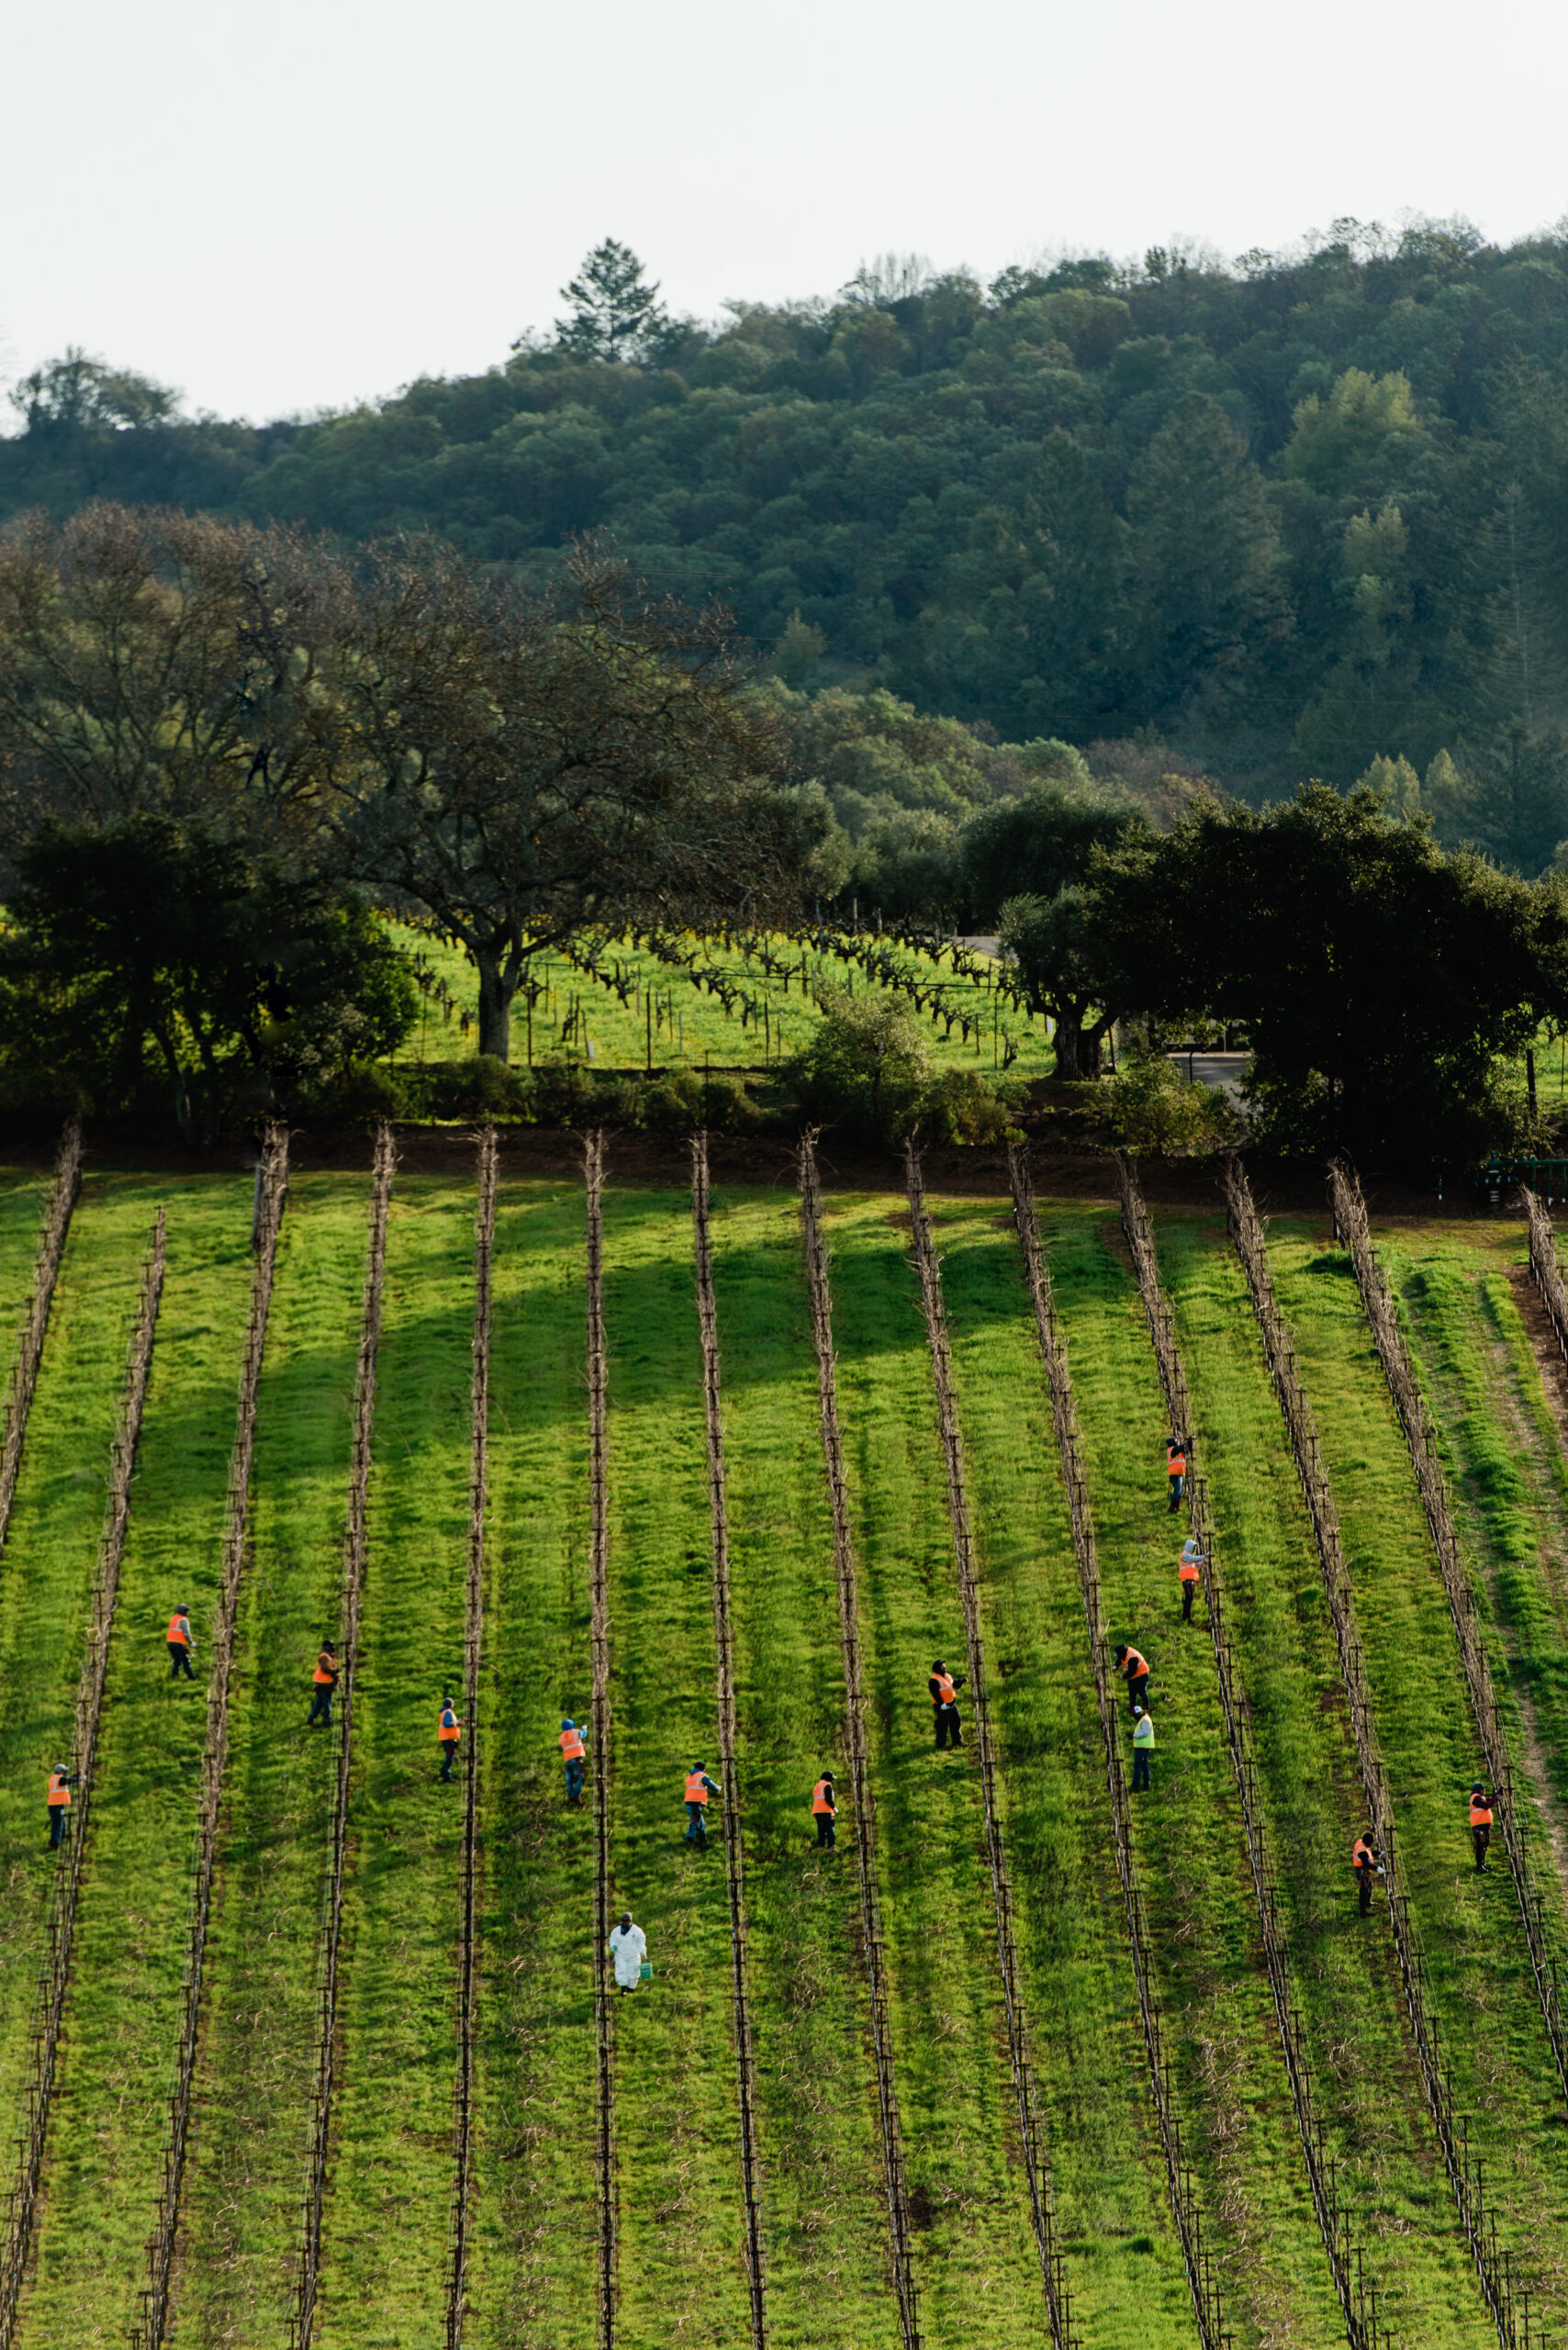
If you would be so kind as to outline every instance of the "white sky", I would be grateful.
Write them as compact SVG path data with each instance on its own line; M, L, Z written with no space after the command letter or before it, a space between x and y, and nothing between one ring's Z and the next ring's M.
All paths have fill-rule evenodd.
M890 248L986 273L1053 246L1132 254L1182 234L1235 252L1285 243L1339 215L1468 214L1492 237L1518 236L1568 213L1562 112L1568 17L1559 0L1267 7L1256 0L801 0L770 10L713 0L72 0L70 6L9 0L1 21L7 95L0 222L0 355L12 376L73 342L181 387L190 405L259 418L378 396L421 373L473 372L500 358L524 326L550 327L561 286L588 248L608 233L635 247L674 308L711 317L728 296L767 300L834 292L861 261Z

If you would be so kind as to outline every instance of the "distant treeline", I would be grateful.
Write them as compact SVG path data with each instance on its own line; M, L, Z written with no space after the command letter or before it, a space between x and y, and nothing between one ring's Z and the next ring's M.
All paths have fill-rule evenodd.
M73 354L21 386L26 430L0 446L0 513L110 496L320 526L353 541L394 528L426 528L539 584L571 534L602 527L655 588L723 597L791 688L877 688L1009 739L1159 744L1255 801L1315 774L1344 789L1378 761L1400 808L1428 807L1443 841L1470 841L1529 874L1549 863L1568 823L1568 234L1493 248L1462 224L1417 224L1395 237L1345 222L1310 250L1217 263L1157 250L1135 269L1088 259L993 281L884 263L825 302L735 308L716 328L666 319L625 249L605 246L570 290L574 316L478 377L421 381L374 408L265 427L183 415L159 387Z

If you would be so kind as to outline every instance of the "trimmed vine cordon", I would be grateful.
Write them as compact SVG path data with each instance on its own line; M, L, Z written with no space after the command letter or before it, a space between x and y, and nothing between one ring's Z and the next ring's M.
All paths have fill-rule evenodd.
M7 1536L29 1415L60 1267L81 1180L82 1136L79 1121L73 1119L64 1129L36 1258L31 1289L7 1389L0 1449L0 1553Z
M837 1401L827 1254L813 1140L809 1134L800 1145L799 1171L809 1296L818 1373L820 1418L832 1516L846 1691L846 1727L858 1885L893 2271L904 2350L919 2350L921 2337L912 2256L912 2223L893 2068L883 1938L875 1866L874 1814L861 1670L856 1575Z
M1559 1998L1558 1961L1548 1946L1545 1906L1535 1882L1528 1841L1526 1808L1517 1801L1512 1765L1483 1638L1473 1586L1462 1557L1436 1435L1386 1276L1373 1248L1360 1184L1351 1169L1337 1161L1330 1170L1332 1205L1337 1231L1351 1256L1361 1300L1413 1464L1453 1622L1473 1717L1493 1792L1495 1807L1527 1942L1540 2009L1564 2098L1568 2100L1568 2039Z
M1336 2161L1325 2143L1304 2026L1293 1990L1285 1922L1279 1906L1277 1875L1266 1851L1260 1786L1234 1648L1225 1618L1215 1533L1204 1479L1193 1469L1187 1486L1192 1529L1199 1547L1200 1571L1227 1746L1238 1793L1265 1965L1314 2206L1345 2322L1349 2350L1387 2350L1389 2336L1379 2316L1376 2290L1366 2283L1362 2249L1352 2241L1349 2216L1338 2200ZM1196 1425L1175 1335L1173 1312L1159 1275L1148 1211L1134 1162L1119 1152L1124 1229L1135 1268L1173 1430L1185 1440L1190 1467L1197 1449Z
M964 1460L938 1259L925 1201L920 1160L912 1143L906 1146L906 1178L914 1258L920 1279L946 1470L949 1516L965 1628L973 1748L979 1760L987 1856L991 1884L1008 2046L1035 2235L1041 2266L1053 2350L1078 2350L1053 2199L1045 2123L1039 2110L1016 1956L1012 1893L1002 1819L997 1746L991 1713Z
M1067 1354L1040 1249L1032 1181L1024 1147L1012 1146L1009 1154L1014 1215L1050 1396L1068 1500L1103 1736L1114 1851L1159 2140L1166 2166L1170 2197L1203 2350L1228 2350L1233 2338L1225 2324L1221 2291L1203 2234L1193 2177L1184 2155L1159 2008L1151 1982L1152 1953L1133 1857L1128 1795L1118 1739L1088 1490L1072 1400Z
M1483 2165L1469 2147L1468 2124L1455 2110L1450 2073L1440 2049L1427 1974L1400 1863L1392 1802L1377 1742L1370 1689L1333 1495L1324 1466L1314 1416L1299 1376L1294 1349L1274 1294L1263 1232L1243 1169L1232 1158L1222 1177L1231 1234L1249 1284L1272 1382L1285 1420L1303 1494L1314 1529L1369 1821L1385 1868L1391 1932L1421 2077L1459 2217L1483 2296L1504 2350L1533 2350L1546 2339L1533 2323L1528 2294L1515 2289L1509 2255L1497 2247L1495 2214L1486 2206Z
M614 2005L610 1994L609 1940L610 1919L610 1808L612 1749L610 1659L608 1482L607 1477L607 1378L602 1287L603 1135L596 1129L585 1140L587 1349L590 1449L590 1575L592 1684L590 1721L595 1855L594 1958L596 2065L595 2147L598 2228L596 2281L599 2350L609 2350L614 2337L617 2275L617 2226L614 2123Z
M187 2150L228 1737L232 1657L240 1592L246 1559L255 1418L287 1177L287 1133L284 1125L269 1125L261 1157L254 1227L256 1254L230 1461L198 1801L196 1868L191 1899L174 2086L165 2127L154 2223L147 2244L148 2282L142 2289L142 2317L130 2334L133 2350L161 2350L169 2325L172 2277Z
M748 2290L754 2350L767 2350L766 2281L756 2108L756 2066L748 1994L748 1950L739 1773L736 1753L737 1722L730 1601L730 1566L718 1334L711 1268L707 1136L700 1132L691 1144L696 1294L702 1362L712 1549L712 1584L720 1754L725 1792L722 1810L731 1931L732 2001L737 2060L743 2194L745 2210Z
M129 1346L127 1374L113 1446L107 1501L92 1595L86 1646L76 1694L72 1769L75 1790L68 1837L56 1865L46 1922L44 1955L31 2027L24 2122L16 2177L8 2199L5 2241L0 2255L0 2350L12 2350L32 2241L33 2224L48 2133L62 2023L71 1969L74 1927L95 1784L98 1742L108 1655L130 1507L130 1489L148 1385L164 1270L165 1216L158 1208Z
M390 1127L382 1123L375 1138L367 1268L355 1385L353 1432L344 1547L341 1619L338 1743L330 1821L330 1860L324 1901L307 2187L294 2305L289 2322L290 2350L309 2350L318 2303L324 2197L335 2075L343 1897L353 1757L353 1708L365 1548L365 1517L384 1283L387 1218L396 1159Z

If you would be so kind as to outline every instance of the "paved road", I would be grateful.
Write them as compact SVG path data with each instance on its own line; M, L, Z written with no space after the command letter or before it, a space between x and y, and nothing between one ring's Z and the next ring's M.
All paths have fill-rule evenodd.
M1169 1057L1183 1075L1190 1076L1193 1082L1220 1087L1239 1102L1241 1083L1249 1068L1251 1057L1248 1052L1198 1052L1193 1055L1172 1053Z

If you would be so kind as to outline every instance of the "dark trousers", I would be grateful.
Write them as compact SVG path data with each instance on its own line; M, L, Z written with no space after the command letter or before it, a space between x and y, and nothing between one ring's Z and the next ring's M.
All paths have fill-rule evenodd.
M962 1746L960 1718L957 1705L941 1705L935 1709L935 1740L936 1750L941 1751L950 1745L955 1748Z
M1182 1621L1191 1622L1194 1595L1197 1587L1196 1580L1184 1578L1182 1582Z
M1370 1913L1372 1895L1373 1871L1369 1868L1358 1868L1356 1872L1359 1886L1359 1913L1363 1916Z
M308 1720L308 1726L312 1726L319 1721L328 1726L331 1726L331 1707L333 1692L333 1684L317 1684L314 1688L311 1709Z
M1169 1480L1169 1514L1176 1514L1183 1499L1184 1488L1184 1475L1173 1475Z
M816 1814L817 1843L819 1848L834 1849L835 1845L835 1821L833 1813L821 1812Z
M451 1781L453 1765L457 1751L457 1741L454 1740L441 1741L441 1748L442 1762L440 1776L444 1781Z
M49 1806L50 1837L50 1850L58 1849L63 1840L68 1819L68 1807L62 1805Z
M1145 1747L1134 1747L1133 1753L1134 1764L1132 1785L1133 1791L1147 1790L1150 1785L1150 1750Z
M1148 1673L1129 1676L1128 1682L1129 1702L1131 1706L1144 1706L1147 1711L1147 1700Z
M688 1820L685 1841L692 1841L701 1844L706 1843L705 1807L702 1804L688 1800L686 1807Z
M582 1758L566 1760L565 1765L566 1799L570 1803L577 1803L582 1795L585 1774L585 1762Z
M1474 1854L1474 1865L1477 1872L1484 1872L1486 1852L1489 1847L1491 1830L1488 1824L1480 1824L1472 1828L1472 1833Z
M194 1681L194 1673L191 1666L189 1649L183 1643L172 1640L167 1643L171 1660L171 1676L177 1679L183 1671L185 1677Z

